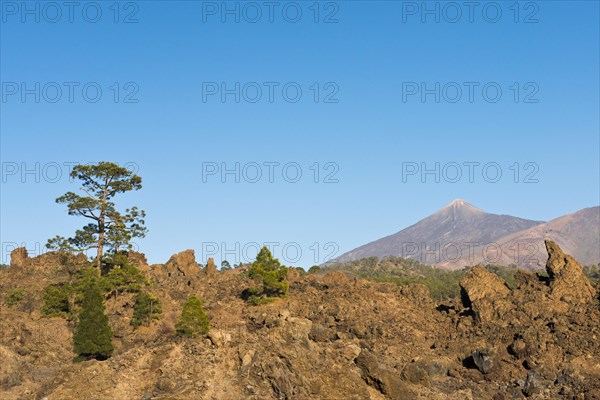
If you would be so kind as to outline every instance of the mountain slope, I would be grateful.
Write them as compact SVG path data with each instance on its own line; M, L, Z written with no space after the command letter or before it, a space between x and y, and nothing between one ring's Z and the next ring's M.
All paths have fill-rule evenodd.
M543 240L548 238L556 242L566 253L571 255L583 265L597 264L600 260L600 207L591 207L552 220L525 230L511 234L498 240L496 245L475 254L474 259L464 258L454 264L472 265L478 263L494 263L506 265L513 263L521 267L530 268L542 268L545 264L548 257ZM443 267L453 267L452 263L446 262L439 265Z
M485 212L463 200L458 198L434 214L399 232L359 247L340 256L334 262L344 262L373 256L382 257L388 255L413 258L426 264L443 264L447 267L462 267L463 265L449 265L448 261L459 260L486 245L508 235L540 225L544 221L533 221L506 215L498 215Z

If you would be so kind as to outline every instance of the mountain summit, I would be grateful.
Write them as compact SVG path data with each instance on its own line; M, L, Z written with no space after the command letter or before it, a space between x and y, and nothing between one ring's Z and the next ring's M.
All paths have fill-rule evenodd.
M435 213L411 226L396 233L372 242L345 253L333 261L338 262L344 262L374 256L381 257L390 255L414 259L427 264L442 264L449 268L463 268L465 262L464 257L477 254L479 249L494 242L503 237L541 224L545 221L534 221L506 215L499 215L486 212L461 199L456 199ZM448 261L460 261L461 265L448 265Z

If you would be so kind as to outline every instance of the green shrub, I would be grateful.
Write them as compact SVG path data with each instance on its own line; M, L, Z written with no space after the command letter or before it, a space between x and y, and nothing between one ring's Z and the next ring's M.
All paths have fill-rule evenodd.
M149 326L152 320L160 318L162 311L159 299L150 295L143 291L141 291L136 294L132 321L131 319L131 325L137 328L143 325Z
M194 337L208 333L209 329L209 321L202 307L202 301L195 296L191 296L184 304L180 319L175 327L178 335L183 336Z
M12 307L18 303L23 299L24 295L24 289L20 288L15 288L17 289L10 290L5 297L5 302L8 307Z
M68 316L70 309L69 297L70 293L70 286L66 285L60 286L49 285L44 290L43 299L44 303L41 310L41 314L46 317L62 316L64 317Z
M112 354L113 350L112 339L112 332L108 323L108 318L105 314L103 300L100 289L96 283L92 281L85 286L83 297L83 304L79 316L79 320L74 333L74 351L78 356L78 360L92 359L92 358L101 360L109 358Z
M248 271L248 276L252 279L259 280L262 285L246 290L251 295L247 298L250 300L252 296L262 298L284 297L289 289L289 283L285 280L287 276L288 268L280 264L279 260L274 258L266 246L259 251L256 259L251 265ZM263 302L259 302L254 298L251 303L263 304Z
M262 297L254 295L253 295L249 297L248 296L247 303L252 306L257 306L267 304L276 300L276 298L268 297Z

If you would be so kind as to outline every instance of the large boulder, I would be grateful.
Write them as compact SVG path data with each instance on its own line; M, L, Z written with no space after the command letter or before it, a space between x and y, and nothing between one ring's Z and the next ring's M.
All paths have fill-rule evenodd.
M560 247L554 242L550 240L545 240L545 245L549 256L546 265L546 269L550 279L551 296L555 299L560 300L572 304L580 304L588 302L594 299L596 295L596 291L585 275L579 263L572 257L564 253Z
M499 321L513 306L507 298L511 291L497 275L488 271L482 267L477 266L472 268L460 282L462 297L466 307L470 307L475 314L478 321L482 322Z
M408 385L404 382L396 371L379 362L378 357L367 349L363 349L355 360L356 365L360 368L362 377L368 385L376 389L389 399L396 400L407 400L416 398L416 395L409 389Z
M28 253L25 247L21 247L16 249L11 252L11 268L17 268L24 267L29 259Z
M178 275L188 277L197 276L199 270L199 266L195 258L195 253L193 249L189 249L182 252L176 254L171 257L165 266L167 270L172 271Z
M186 250L186 251L178 253L172 256L166 264L157 264L150 266L150 274L159 284L167 284L171 286L171 288L176 287L182 288L193 285L197 280L200 274L199 264L196 262L194 250Z

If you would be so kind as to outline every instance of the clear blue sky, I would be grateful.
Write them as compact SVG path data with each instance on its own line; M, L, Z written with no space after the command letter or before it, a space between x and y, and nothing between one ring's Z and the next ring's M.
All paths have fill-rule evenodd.
M397 231L430 214L456 198L462 198L487 211L545 221L599 203L599 2L579 1L507 2L483 2L475 10L452 8L445 3L427 2L434 14L428 14L418 2L365 1L321 2L317 16L313 2L278 2L272 13L264 2L257 2L261 13L244 3L227 2L239 15L223 13L222 2L178 1L121 2L117 14L112 2L83 2L75 10L50 8L43 2L27 2L30 13L18 2L2 1L1 50L1 220L2 262L13 243L23 243L34 252L56 233L68 237L83 221L67 216L63 206L53 203L56 197L78 186L68 181L65 163L105 161L136 164L145 188L122 198L121 206L137 205L146 210L149 235L137 244L153 264L166 261L172 253L193 247L200 262L213 251L217 262L255 256L254 243L279 242L274 254L287 264L307 266ZM232 169L240 162L240 183L231 175L204 175L214 164ZM440 177L403 174L421 164L431 170L440 162ZM239 104L232 93L221 99L221 82L233 91L240 82ZM472 183L468 179L468 162L478 163ZM273 183L268 178L269 162L275 162ZM262 178L255 184L256 163L262 167ZM291 184L297 167L303 172L299 181ZM300 100L292 103L298 86L303 91ZM454 183L457 163L464 174ZM23 169L38 170L39 183L34 172L22 175ZM62 177L56 178L56 164L61 166ZM93 103L98 86L103 96ZM493 183L498 166L503 176ZM299 247L303 254L298 261L294 254ZM487 176L482 176L482 166L488 164ZM315 184L315 161L320 173ZM288 164L287 174L282 176L282 165ZM515 162L520 173L515 184ZM429 90L423 101L421 89ZM270 102L269 85L274 91Z

